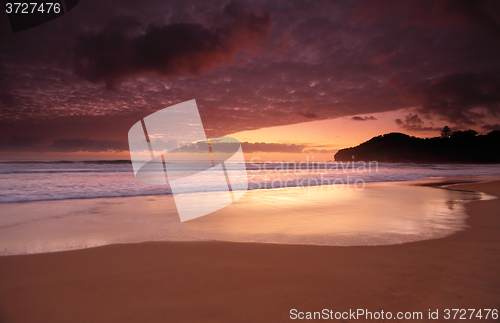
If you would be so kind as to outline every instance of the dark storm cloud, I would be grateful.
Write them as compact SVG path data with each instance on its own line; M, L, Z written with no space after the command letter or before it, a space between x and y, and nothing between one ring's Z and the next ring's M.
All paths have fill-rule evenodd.
M16 135L4 140L0 140L0 151L21 151L28 150L37 149L36 147L40 145L41 139L29 136Z
M351 119L355 121L369 121L376 120L378 119L373 116L363 116L365 117L359 116L353 116Z
M248 50L253 48L269 37L269 33L272 21L272 14L268 12L261 16L248 12L238 3L233 1L225 6L222 14L218 16L219 26L212 27L201 24L187 23L175 23L162 26L151 25L143 32L136 35L139 23L129 20L119 20L112 23L99 33L95 34L91 33L80 38L77 44L75 70L77 74L81 75L91 82L105 81L108 85L130 76L154 72L165 76L191 74L198 75L203 71L214 67L232 63L235 53L240 50Z
M241 1L241 7L231 8L230 1L214 2L195 0L138 2L134 0L110 1L85 0L63 17L39 27L13 35L4 15L0 15L0 35L2 42L0 49L0 139L15 136L44 137L43 145L50 146L54 140L64 138L86 138L93 140L127 141L127 130L138 120L156 111L180 102L196 98L207 136L216 137L240 131L346 116L368 116L374 113L412 107L427 128L434 119L446 120L450 126L496 124L498 120L488 120L499 108L495 94L500 67L500 44L497 30L499 18L498 1L386 1L378 2L356 1ZM178 45L176 51L159 40L167 40ZM103 85L121 84L109 92ZM407 124L415 130L418 124Z
M353 11L354 18L366 25L371 25L382 21L393 20L398 20L400 26L434 27L453 26L464 28L475 28L480 31L485 32L489 32L496 35L500 34L500 25L498 21L500 13L500 6L496 0L480 0L476 1L464 0L409 0L405 1L389 0L374 1L366 0L361 0Z
M124 141L98 140L84 139L57 139L48 148L49 151L66 152L77 152L81 151L90 152L121 151L128 150L128 143Z
M13 95L7 91L3 92L4 91L0 92L0 102L2 102L2 105L7 106L13 106L15 101L14 99L14 95Z
M495 130L500 130L500 124L487 124L480 127L482 128L482 129L490 131Z
M486 73L482 74L470 73L458 73L428 80L416 85L411 85L404 89L404 95L407 100L414 102L418 104L418 112L425 115L433 115L458 125L476 125L477 121L488 115L493 116L500 112L500 76L496 74Z
M309 119L313 119L318 118L318 115L312 112L304 111L300 111L302 112L297 112L297 114Z
M404 120L400 119L395 119L395 123L402 128L406 130L417 131L426 131L441 130L438 128L424 126L424 122L417 114L413 114L411 113L407 115L406 115Z
M128 151L128 143L125 141L99 140L95 140L83 138L71 139L59 139L55 140L49 145L43 143L41 139L27 136L13 136L6 140L0 141L0 151L7 152L17 152L21 151L28 152L87 152Z
M78 152L107 152L112 151L117 152L128 151L129 147L127 141L102 140L94 140L86 138L62 139L56 139L50 144L44 144L40 139L26 136L13 136L6 140L0 141L0 151L5 152L59 152L63 153ZM213 146L213 151L225 153L230 152L235 152L241 144L242 150L246 153L260 152L283 153L301 153L306 146L293 144L267 143L262 142L258 143L241 142L241 143L219 143ZM194 143L172 151L172 153L194 153L205 152L205 146L201 143Z

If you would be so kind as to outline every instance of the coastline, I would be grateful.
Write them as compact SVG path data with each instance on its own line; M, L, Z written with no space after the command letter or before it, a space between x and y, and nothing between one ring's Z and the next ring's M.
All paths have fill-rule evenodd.
M345 247L224 242L211 241L197 242L149 242L134 244L122 244L55 253L0 257L0 322L52 321L57 322L135 322L139 321L210 322L228 321L251 322L274 322L290 320L290 310L307 311L363 309L374 311L422 311L425 319L429 309L439 309L441 321L444 309L500 309L500 304L500 200L471 201L465 204L468 228L443 238L383 246L353 246ZM458 189L484 192L489 195L500 196L500 181L454 185Z
M464 177L460 178L434 178L419 181L363 183L361 189L354 183L343 185L323 185L253 190L248 190L239 201L205 216L186 222L180 222L173 196L145 196L4 203L0 204L0 256L44 253L83 249L112 244L126 244L153 241L214 241L285 244L292 245L358 246L377 245L390 245L443 237L466 228L464 203L469 200L488 199L486 194L448 189L440 189L441 184L446 184L485 179L484 177Z

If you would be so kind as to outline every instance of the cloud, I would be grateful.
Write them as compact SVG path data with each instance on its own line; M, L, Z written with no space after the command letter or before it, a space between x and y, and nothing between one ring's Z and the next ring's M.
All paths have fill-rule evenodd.
M95 152L118 151L124 151L128 150L128 143L124 141L101 140L81 139L56 139L48 148L49 151L70 152L76 152L80 151L89 152Z
M15 135L5 140L0 140L0 151L22 151L31 149L39 145L42 139L34 137L22 135Z
M397 91L404 82L405 81L404 78L398 76L393 74L393 75L390 76L387 83L389 87Z
M45 144L39 139L32 137L24 136L14 136L6 140L0 141L0 151L9 152L17 152L21 151L28 152L60 152L64 153L79 152L107 152L111 151L120 152L126 152L130 149L127 141L104 140L94 140L86 138L64 139L57 139L49 144ZM242 149L244 153L264 152L279 153L301 153L307 145L256 142L258 143L241 142ZM192 143L194 144L185 145L171 152L172 153L195 153L206 152L204 142ZM226 142L211 146L217 148L216 152L226 153L236 151L240 143ZM161 149L170 149L177 146L177 142L173 141L163 142L156 140L155 147L160 145Z
M375 64L382 64L386 62L395 56L396 52L394 50L393 52L392 52L388 54L381 53L383 54L379 54L371 58L370 61L371 62Z
M224 7L222 14L218 15L218 24L209 27L198 23L174 23L161 26L151 25L141 32L139 23L131 19L123 18L115 21L98 33L90 33L79 38L75 51L76 61L74 69L77 74L92 82L99 82L104 81L109 86L126 78L138 74L157 73L164 76L189 74L198 75L203 71L218 66L232 64L235 53L241 50L251 50L268 38L272 21L272 14L267 12L260 16L245 11L243 7L236 2L232 1Z
M245 142L237 143L239 142L218 142L216 146L212 144L212 152L229 153L234 152L238 149L240 144L244 153L264 152L269 153L301 153L306 146L304 145L291 144L271 143L259 142L255 143ZM172 153L202 153L206 152L206 143L203 142L193 143L194 144L185 145L171 152Z
M327 153L334 153L338 152L338 149L306 149L305 148L304 153L310 153L308 154L314 153L318 153L322 154Z
M417 115L419 114L413 114L411 113L406 116L404 120L400 119L395 119L395 123L399 126L407 130L416 131L429 131L440 130L439 128L429 127L425 127L424 125L424 121Z
M301 153L305 147L305 145L295 144L290 144L270 143L258 142L256 143L242 142L242 148L244 152L252 153L253 152L266 152L279 153L277 152L284 153Z
M57 139L48 145L43 143L41 139L27 136L23 137L19 136L13 136L7 140L0 141L0 151L13 152L25 151L28 152L94 152L121 151L128 151L128 143L125 141L101 140L95 140L83 138L77 139Z
M488 73L479 74L475 73L456 73L432 79L406 87L403 91L405 100L415 103L418 107L417 111L424 115L433 115L458 125L476 125L479 120L488 115L493 116L497 114L500 109L500 76L496 74Z
M480 127L482 128L482 129L490 131L495 130L500 130L500 124L486 124Z
M365 25L371 25L383 22L391 21L397 21L400 27L406 27L411 26L433 28L455 27L467 29L474 28L480 31L499 35L500 31L498 20L494 13L498 7L494 0L479 1L459 0L417 0L401 1L383 0L375 2L367 0L363 0L358 2L353 12L353 17Z
M499 122L488 118L498 107L485 108L466 98L461 99L462 89L448 90L441 88L448 78L466 72L478 78L470 88L494 87L494 82L479 81L485 75L500 75L500 46L491 19L496 11L487 9L499 1L434 1L424 0L368 2L362 1L242 1L244 9L233 2L226 10L224 6L229 0L214 2L197 0L175 1L152 0L146 4L133 0L86 1L72 14L13 38L6 28L0 52L0 139L16 136L43 137L47 145L60 138L87 138L126 142L128 129L138 120L165 107L196 98L207 136L218 137L241 131L340 117L367 116L379 112L416 107L418 116L428 124L428 117L447 123L452 128L471 119L478 127ZM121 85L113 91L103 91L102 82ZM170 44L177 44L178 51L173 53ZM132 18L115 18L128 13ZM201 44L194 41L201 38L207 41ZM450 105L445 109L442 102Z
M244 153L264 152L279 153L301 153L306 146L305 145L289 144L271 143L259 142L255 143L245 142L241 142L241 146ZM200 152L204 152L205 147L203 143L195 143L193 144L187 145L180 148L175 151L180 153L187 152L191 153ZM238 143L219 143L211 147L217 147L217 149L215 152L220 152L225 153L230 152L234 152L238 146Z
M357 121L367 121L376 120L378 119L373 116L363 116L365 117L359 116L354 116L350 119Z
M318 115L316 113L304 111L305 112L297 112L297 114L302 116L306 118L313 119L318 118Z

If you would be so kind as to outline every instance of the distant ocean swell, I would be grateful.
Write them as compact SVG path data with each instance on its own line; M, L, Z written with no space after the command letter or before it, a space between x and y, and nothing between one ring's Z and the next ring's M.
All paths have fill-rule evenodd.
M0 163L0 203L52 200L159 195L171 194L169 185L147 185L136 181L129 161L99 161L95 162L8 162ZM500 175L500 164L402 164L380 163L369 168L367 163L364 169L361 164L333 163L282 163L278 162L256 163L246 163L250 189L265 189L287 187L310 187L319 185L347 183L405 181L417 180L433 177ZM207 191L211 189L202 176L196 186L197 191ZM192 190L192 186L185 189Z

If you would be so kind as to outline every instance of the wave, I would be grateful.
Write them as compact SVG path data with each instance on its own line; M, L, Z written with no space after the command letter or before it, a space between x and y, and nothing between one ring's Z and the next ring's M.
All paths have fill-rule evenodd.
M86 163L81 162L46 162L0 163L0 203L37 201L42 200L55 200L160 195L172 194L168 185L148 185L140 183L135 179L131 164L123 161ZM322 185L377 182L409 181L435 177L464 176L483 176L500 175L500 164L483 165L461 164L426 164L380 163L372 170L360 171L351 164L329 163L302 163L303 168L293 167L295 163L269 162L267 163L247 163L246 165L250 190L289 187L313 187ZM215 190L205 178L200 177L196 183L192 183L183 188L185 192L194 191L204 192Z

